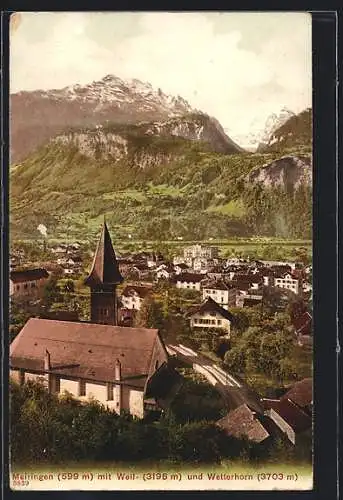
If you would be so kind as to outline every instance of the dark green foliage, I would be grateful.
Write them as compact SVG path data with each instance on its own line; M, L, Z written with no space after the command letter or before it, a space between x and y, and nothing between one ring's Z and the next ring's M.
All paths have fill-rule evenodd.
M59 398L48 393L43 384L30 382L20 386L12 382L10 386L10 429L11 459L13 464L26 463L31 465L41 463L65 463L79 461L107 462L112 461L131 462L162 460L184 463L216 463L223 459L268 461L285 463L285 461L310 461L311 438L310 434L301 436L293 449L288 442L282 439L261 446L250 443L245 440L228 437L208 416L208 421L191 420L193 415L179 423L172 413L153 423L136 419L125 413L118 415L109 411L95 402L81 403L67 395ZM203 397L210 397L203 388L201 392Z
M208 384L208 382L203 382L197 379L193 379L186 378L181 388L172 403L167 416L177 423L184 423L198 421L215 421L222 417L225 413L225 404L219 393Z

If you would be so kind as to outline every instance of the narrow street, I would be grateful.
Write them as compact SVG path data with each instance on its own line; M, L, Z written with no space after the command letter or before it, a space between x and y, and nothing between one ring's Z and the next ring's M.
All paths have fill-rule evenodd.
M254 391L245 383L241 380L237 379L217 365L209 358L181 344L175 345L169 344L166 346L169 355L186 364L191 366L197 372L203 375L212 386L220 392L227 406L228 410L234 409L242 404L247 403L253 410L262 411L259 395Z

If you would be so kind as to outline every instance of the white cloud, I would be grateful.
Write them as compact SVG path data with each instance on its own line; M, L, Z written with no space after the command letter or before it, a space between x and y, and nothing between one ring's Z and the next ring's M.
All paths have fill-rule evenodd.
M56 88L75 83L87 83L112 73L123 78L139 78L166 92L180 95L188 100L192 106L214 115L233 136L243 140L263 126L268 115L286 106L296 112L311 104L311 63L310 18L305 14L280 14L280 34L276 31L257 49L245 42L244 28L245 15L233 13L221 14L230 21L230 28L218 32L213 18L202 13L144 13L139 18L139 25L124 37L114 38L116 24L120 21L120 14L107 14L113 17L113 32L109 31L107 43L99 36L89 36L88 28L95 22L95 16L88 13L38 14L24 13L19 27L12 36L11 49L11 87L12 93L21 89ZM42 22L51 24L48 37L42 40L29 40L28 32L32 23L33 16L41 16ZM255 31L262 36L265 16L256 13Z

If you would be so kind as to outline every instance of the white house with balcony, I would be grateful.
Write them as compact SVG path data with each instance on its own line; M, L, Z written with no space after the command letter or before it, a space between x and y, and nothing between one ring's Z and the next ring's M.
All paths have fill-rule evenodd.
M191 328L208 329L214 328L223 330L223 332L229 339L231 331L231 325L234 319L233 315L227 310L222 307L215 301L212 298L208 297L201 305L193 310L189 315Z
M290 273L284 273L286 274L281 274L274 277L274 286L279 288L283 288L284 289L289 290L296 294L302 294L303 289L302 288L302 281L300 278L296 278Z

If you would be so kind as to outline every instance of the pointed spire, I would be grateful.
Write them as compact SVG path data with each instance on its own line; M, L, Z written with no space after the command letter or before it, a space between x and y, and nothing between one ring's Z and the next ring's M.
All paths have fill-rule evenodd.
M115 253L104 216L104 220L102 230L94 257L92 267L89 276L85 279L85 284L89 286L100 285L104 284L113 285L119 284L124 280L120 273L118 264Z

